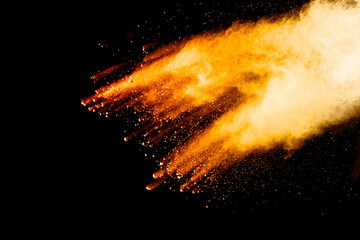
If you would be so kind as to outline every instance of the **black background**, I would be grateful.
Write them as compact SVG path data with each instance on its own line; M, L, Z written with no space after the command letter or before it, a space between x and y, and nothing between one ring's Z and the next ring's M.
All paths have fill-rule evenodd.
M349 184L349 173L356 158L355 154L356 142L359 135L359 122L355 119L340 127L330 129L323 135L309 142L286 163L279 161L264 167L256 177L251 177L245 193L226 194L228 200L220 201L214 199L221 198L221 190L215 194L211 191L197 195L160 188L149 192L145 188L152 180L152 174L156 168L155 158L144 157L148 150L139 146L138 139L124 143L127 120L114 117L107 118L99 116L80 104L81 99L92 95L100 85L93 83L90 77L98 71L124 61L139 62L143 56L142 45L153 41L160 45L188 35L219 27L227 27L234 20L255 20L264 15L285 12L302 5L305 1L269 1L264 5L260 5L260 1L202 1L159 1L116 3L95 1L76 8L72 14L74 19L68 38L73 39L75 53L72 60L76 74L73 80L78 89L79 94L75 104L79 117L76 122L75 135L71 140L77 153L75 158L69 164L68 172L72 179L64 200L69 208L69 218L76 224L85 223L93 226L104 225L117 227L123 223L150 224L178 219L221 219L230 217L234 219L245 220L249 217L293 217L356 216L359 212L358 186ZM236 184L237 179L235 169L227 175ZM264 158L276 160L279 153L275 152ZM277 176L269 176L270 171Z

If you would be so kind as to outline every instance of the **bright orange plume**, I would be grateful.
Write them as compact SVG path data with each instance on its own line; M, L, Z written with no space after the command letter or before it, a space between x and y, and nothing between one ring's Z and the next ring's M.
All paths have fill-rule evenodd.
M279 146L290 151L299 148L305 140L322 133L326 127L339 124L353 117L359 116L360 106L360 0L352 1L313 1L295 15L285 15L253 22L235 22L229 29L203 33L163 47L148 55L133 73L109 85L99 89L96 95L81 102L92 110L104 113L116 112L131 107L143 112L143 116L140 121L144 122L142 129L149 138L148 145L164 141L179 142L160 163L161 169L153 175L158 180L147 187L153 189L169 176L187 179L182 186L182 190L194 187L200 181L217 173L218 169L226 169L255 150L267 150Z

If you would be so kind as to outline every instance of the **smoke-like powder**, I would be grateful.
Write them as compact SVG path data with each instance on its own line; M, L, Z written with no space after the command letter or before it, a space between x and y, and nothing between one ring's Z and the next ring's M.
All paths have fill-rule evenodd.
M210 179L219 172L232 166L235 161L240 161L250 153L258 150L265 151L280 146L286 150L291 151L298 149L305 141L322 133L327 128L359 116L360 106L360 1L320 1L316 0L309 3L296 13L261 19L256 22L236 22L226 30L207 32L161 48L148 55L140 65L129 75L119 79L115 82L98 90L96 95L86 99L82 103L94 111L107 114L133 108L143 113L139 121L142 122L140 132L144 132L148 140L147 145L154 145L162 141L176 142L175 147L160 162L161 169L153 175L158 180L147 187L153 189L169 176L187 179L182 185L183 190L192 188L204 179ZM97 75L106 75L118 68L115 66Z

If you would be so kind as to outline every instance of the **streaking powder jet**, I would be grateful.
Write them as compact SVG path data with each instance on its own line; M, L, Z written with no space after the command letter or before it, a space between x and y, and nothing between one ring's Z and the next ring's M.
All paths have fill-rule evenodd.
M146 187L151 190L162 184L169 177L182 180L181 190L196 190L201 182L209 181L238 162L243 160L254 151L267 151L279 146L290 153L302 146L305 141L323 133L326 128L340 124L350 119L359 117L360 105L360 1L326 1L314 0L302 7L299 12L261 19L255 22L235 22L225 30L209 31L177 41L153 51L137 66L133 72L97 90L95 95L82 100L82 104L92 111L107 115L121 112L127 109L133 109L141 113L139 120L140 128L128 136L125 140L142 133L147 139L144 145L155 146L163 142L174 142L173 147L159 163L159 170L153 174L155 181ZM122 68L124 63L109 68L97 74L93 78L98 80Z

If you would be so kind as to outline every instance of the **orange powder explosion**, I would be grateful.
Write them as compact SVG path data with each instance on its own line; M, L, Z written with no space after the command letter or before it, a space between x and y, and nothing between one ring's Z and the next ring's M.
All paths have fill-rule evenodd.
M261 19L256 22L235 22L229 29L203 33L163 47L149 54L132 73L96 91L96 95L81 101L92 111L108 114L130 108L143 113L140 118L141 128L132 135L142 132L148 140L144 144L149 146L166 141L176 142L175 146L160 162L160 169L153 175L156 180L146 188L153 189L169 177L184 179L181 190L195 189L200 182L211 179L237 162L242 160L253 151L265 151L279 146L290 152L299 148L306 140L322 133L326 128L359 116L360 104L360 0L352 1L313 1L303 7L301 11L292 15L288 14L269 19ZM123 65L119 65L110 68L94 76L96 80L109 74Z

